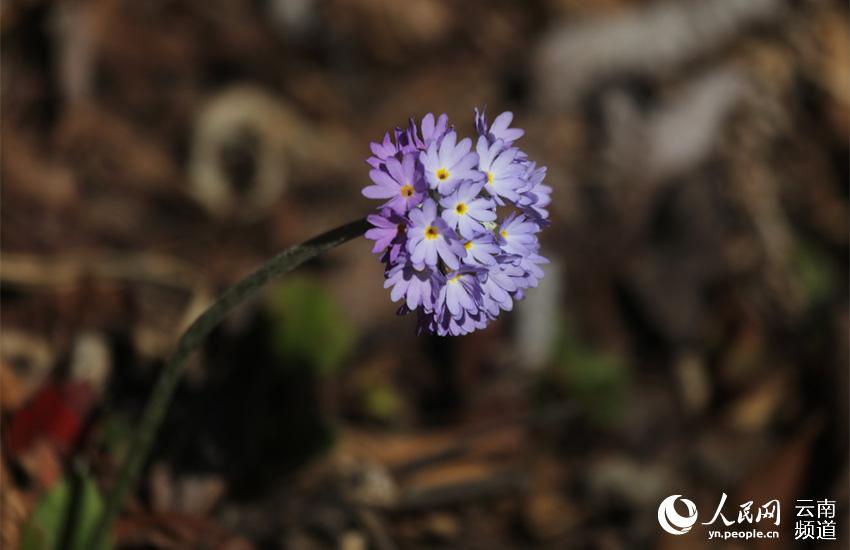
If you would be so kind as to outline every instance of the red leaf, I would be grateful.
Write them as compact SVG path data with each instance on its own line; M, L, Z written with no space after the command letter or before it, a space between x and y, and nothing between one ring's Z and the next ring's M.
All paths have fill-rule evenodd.
M62 383L51 383L43 387L29 402L16 412L5 435L5 442L10 453L15 456L27 451L37 441L46 440L62 453L66 453L71 450L79 436L86 415L91 407L93 395L87 383L76 381Z

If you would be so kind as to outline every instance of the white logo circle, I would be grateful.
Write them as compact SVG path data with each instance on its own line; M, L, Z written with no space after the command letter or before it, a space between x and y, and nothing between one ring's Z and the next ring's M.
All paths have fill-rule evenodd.
M695 505L691 500L684 498L680 498L682 495L672 495L663 500L659 506L658 511L658 521L661 527L667 532L674 535L681 535L688 532L697 521L698 513ZM687 515L683 516L678 513L675 508L675 503L679 498L687 509Z

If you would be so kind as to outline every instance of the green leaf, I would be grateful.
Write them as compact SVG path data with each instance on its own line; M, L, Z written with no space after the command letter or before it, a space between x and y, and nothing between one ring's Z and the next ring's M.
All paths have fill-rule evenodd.
M800 239L795 243L790 256L790 263L791 273L803 291L808 304L814 304L824 301L834 294L836 286L836 279L829 258L824 251L811 241Z
M94 481L86 475L80 473L78 498L73 502L71 483L67 478L61 481L39 500L33 513L23 530L22 543L22 550L53 550L59 548L66 529L66 522L70 518L76 518L72 539L67 547L71 550L86 550L86 539L91 535L97 521L104 508L103 500ZM99 547L103 550L111 548L111 543L106 543Z
M114 460L119 461L123 460L129 449L129 445L132 438L134 427L127 415L111 410L107 410L104 414L104 419L101 423L100 436L100 443Z
M272 321L272 348L281 360L287 362L294 360L307 362L322 374L329 374L337 370L351 351L355 340L355 331L353 325L340 309L331 295L319 285L306 279L293 279L279 285L269 293L267 305Z
M622 357L615 353L596 349L581 341L568 322L561 322L559 344L556 349L553 375L556 383L563 388L566 393L580 403L594 421L607 425L617 423L622 417L629 380L628 368Z
M363 397L365 412L373 418L380 421L389 422L396 418L402 407L402 399L394 387L388 384L382 383L377 383L368 389Z

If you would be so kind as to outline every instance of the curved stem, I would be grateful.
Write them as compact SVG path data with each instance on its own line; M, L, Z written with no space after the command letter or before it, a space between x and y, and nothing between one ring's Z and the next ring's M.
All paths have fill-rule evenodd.
M162 370L155 387L146 405L134 439L120 468L118 478L106 501L105 511L100 519L89 544L86 548L99 549L107 540L126 495L134 485L144 464L169 405L187 360L209 334L235 307L254 294L272 279L288 272L324 252L363 234L369 226L364 218L329 231L302 244L288 249L274 257L252 273L224 291L188 328L179 338L175 350Z

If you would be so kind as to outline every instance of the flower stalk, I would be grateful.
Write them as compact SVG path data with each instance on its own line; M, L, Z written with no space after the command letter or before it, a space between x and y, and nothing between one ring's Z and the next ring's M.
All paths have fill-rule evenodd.
M116 482L107 497L104 511L86 548L102 548L109 539L113 524L128 493L135 484L149 454L156 435L165 416L188 359L201 345L206 337L218 326L231 311L262 288L270 281L294 269L309 260L331 249L363 234L370 227L364 218L341 226L282 252L222 293L188 328L180 337L174 351L161 371L155 387L147 403L129 450L120 467Z

